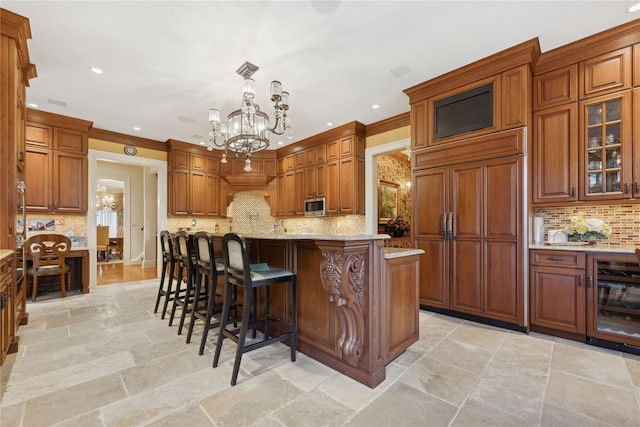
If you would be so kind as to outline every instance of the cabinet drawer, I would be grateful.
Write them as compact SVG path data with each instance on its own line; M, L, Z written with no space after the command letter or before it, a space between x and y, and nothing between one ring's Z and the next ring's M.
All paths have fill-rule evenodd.
M585 256L584 252L579 252L559 250L530 250L530 264L534 265L543 266L574 268L585 269Z

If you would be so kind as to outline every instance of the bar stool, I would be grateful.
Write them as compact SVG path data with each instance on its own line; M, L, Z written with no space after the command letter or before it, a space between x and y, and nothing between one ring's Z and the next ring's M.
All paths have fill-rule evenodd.
M160 234L160 240L162 252L162 270L158 292L155 306L154 313L158 313L159 304L162 297L165 297L161 318L164 319L165 317L169 302L174 300L175 292L172 288L174 279L175 269L177 262L175 257L172 236L168 231L164 230ZM164 288L164 284L167 274L168 272L168 283L166 291Z
M296 298L296 275L288 270L265 266L257 271L252 271L249 261L247 246L244 237L234 233L229 233L224 236L222 241L225 273L225 286L223 310L213 364L214 368L218 366L219 358L224 339L229 338L237 344L236 354L231 381L231 386L236 385L241 359L243 354L276 342L290 340L291 361L296 362L296 333L297 329L296 318L297 309ZM270 313L270 286L281 283L289 283L290 310L288 322L275 316ZM232 304L232 290L240 286L244 289L242 315L241 319L229 318L230 309ZM262 287L265 289L264 306L264 314L262 319L257 319L256 299L257 289ZM258 327L263 327L264 339L244 345L248 331L255 331ZM286 332L274 337L270 337L270 327L272 323L284 328ZM227 329L228 324L241 321L239 329L235 324L231 329Z
M220 301L224 295L217 292L217 278L225 273L223 264L215 260L214 251L213 238L208 232L200 231L193 234L193 245L195 258L194 305L192 311L186 341L188 344L190 342L196 318L204 321L204 327L200 345L199 354L203 354L209 330L219 326L220 322L212 316L222 312L222 302L216 302L217 297Z
M174 236L176 249L176 256L178 268L178 274L176 292L169 324L169 326L172 326L177 307L180 306L182 309L178 331L178 335L181 334L187 314L191 312L195 303L193 298L194 294L193 280L194 274L194 265L192 243L191 238L186 231L177 231Z

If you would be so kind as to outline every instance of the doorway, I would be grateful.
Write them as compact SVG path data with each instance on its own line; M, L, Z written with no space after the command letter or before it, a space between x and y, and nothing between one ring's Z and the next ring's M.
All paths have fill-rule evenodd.
M149 271L154 273L152 278L158 276L161 267L159 249L157 245L158 230L166 229L167 219L166 215L167 209L166 195L167 181L167 170L166 161L124 155L117 153L94 150L89 150L88 156L89 164L89 182L96 183L98 179L108 179L124 182L123 203L122 234L123 246L122 263L117 274L122 275L122 280L114 279L112 274L108 282L118 282L143 280L149 276ZM98 224L98 216L96 203L90 203L87 218L87 235L90 252L90 288L98 285L98 267L96 247L96 228ZM133 277L131 271L147 270L142 278L126 279ZM95 185L89 189L89 200L96 200L97 190ZM110 272L115 274L117 263L109 264Z
M410 138L400 140L368 148L365 151L365 192L366 196L365 217L365 234L378 234L379 227L378 206L378 185L379 179L377 171L378 169L378 156L399 152L405 152L410 149Z

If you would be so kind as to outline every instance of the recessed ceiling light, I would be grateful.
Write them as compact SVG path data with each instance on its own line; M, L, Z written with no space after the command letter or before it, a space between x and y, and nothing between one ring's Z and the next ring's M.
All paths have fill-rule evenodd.
M133 129L137 131L139 131L142 129L140 127L136 126L134 126Z
M91 67L90 70L95 73L98 74L102 74L103 72L103 70L97 67Z
M201 145L205 145L205 142L204 141L200 141L199 144Z
M379 105L377 104L373 104L372 107L372 109L378 109L379 107Z
M279 145L283 145L283 142L282 141L278 141L277 145L278 144Z
M327 122L327 126L333 126L333 123L331 122Z
M630 6L627 11L631 13L631 12L635 12L640 10L640 3L637 3L637 4Z
M32 108L39 108L39 105L34 103L29 103L28 106Z

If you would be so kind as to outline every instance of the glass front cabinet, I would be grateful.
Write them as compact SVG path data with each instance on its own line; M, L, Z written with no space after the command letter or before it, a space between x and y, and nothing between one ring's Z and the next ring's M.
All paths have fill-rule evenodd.
M580 155L580 170L582 175L579 182L581 200L596 200L625 199L633 197L632 176L632 94L629 90L624 92L591 99L581 102L580 133L581 150Z
M590 341L605 341L634 352L640 352L640 269L635 255L598 253L589 255L587 271L589 289L587 293L587 334Z

